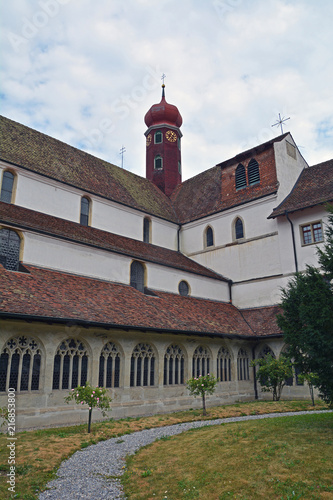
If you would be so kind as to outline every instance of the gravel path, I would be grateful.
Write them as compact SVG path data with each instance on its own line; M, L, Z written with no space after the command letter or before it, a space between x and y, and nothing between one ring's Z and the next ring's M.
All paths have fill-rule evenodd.
M324 410L324 411L276 413L262 415L235 417L211 420L190 422L145 430L107 440L78 451L67 460L62 463L57 473L58 477L46 485L50 489L40 494L39 500L76 500L80 499L95 500L107 499L112 500L125 498L120 481L120 477L124 472L126 456L133 454L140 448L164 436L172 436L191 429L224 423L299 415L311 413L323 413L329 412L333 410Z

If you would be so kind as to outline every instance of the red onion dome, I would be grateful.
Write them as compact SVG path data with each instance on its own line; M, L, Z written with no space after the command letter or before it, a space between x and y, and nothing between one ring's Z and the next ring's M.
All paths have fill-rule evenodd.
M144 120L148 128L154 125L164 124L168 124L179 128L182 124L182 117L177 107L166 102L165 97L164 89L164 85L162 85L163 90L162 93L162 98L159 104L154 104L149 110L146 114Z

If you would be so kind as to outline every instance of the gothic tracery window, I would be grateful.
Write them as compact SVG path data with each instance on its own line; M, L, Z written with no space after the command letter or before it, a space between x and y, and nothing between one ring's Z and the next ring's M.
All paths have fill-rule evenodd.
M87 380L88 368L88 356L86 347L82 341L73 338L71 339L67 339L62 342L58 348L54 359L53 382L53 390L60 389L70 389L75 388L80 385L84 386Z
M6 391L10 388L14 388L17 392L39 390L41 357L41 349L39 343L34 339L23 335L9 340L5 345L0 356L0 391Z
M120 381L120 353L116 345L112 342L107 342L104 346L101 352L100 358L99 369L99 386L108 388L113 387L119 387Z
M210 373L210 354L207 348L203 346L198 346L193 354L192 363L192 377L198 377L199 375L204 376Z
M222 347L221 347L218 352L217 359L217 377L220 381L221 382L231 381L231 356L229 352L226 348Z
M131 359L130 374L130 387L141 386L153 386L155 382L155 357L154 352L152 348L149 344L143 343L139 343L134 349L132 353Z
M184 354L181 348L177 345L170 345L167 349L164 358L164 385L171 385L184 384Z
M242 381L243 380L249 380L250 376L249 375L249 357L247 351L244 349L239 349L238 353L237 362L237 374L238 380Z

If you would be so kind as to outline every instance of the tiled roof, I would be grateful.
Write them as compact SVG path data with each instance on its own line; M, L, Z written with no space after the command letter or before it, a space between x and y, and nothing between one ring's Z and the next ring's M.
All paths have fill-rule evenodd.
M214 167L201 173L177 186L177 187L170 197L180 222L184 223L192 221L232 207L246 203L255 199L275 193L277 190L278 186L276 177L256 185L235 192L234 180L233 176L235 167L240 163L256 157L260 164L262 158L263 166L266 160L267 153L270 149L274 158L273 147L273 143L281 141L290 134L286 133L258 146L237 155L225 161L218 164Z
M294 187L290 193L282 202L279 206L274 209L268 218L274 218L285 213L286 210L288 213L333 201L333 159L304 169L301 173Z
M14 205L0 202L0 222L13 227L42 232L53 236L62 238L84 244L92 245L96 247L110 251L120 253L138 259L163 265L204 276L220 280L227 280L220 275L195 262L181 253L158 246L104 231L91 227L87 227L71 221L69 221Z
M89 192L163 218L172 221L176 221L175 213L167 196L148 180L93 156L37 131L4 117L0 115L0 159L26 169L81 189L85 192Z
M256 335L261 336L276 334L282 333L277 324L276 319L276 314L283 312L279 306L269 306L267 307L253 308L241 310L242 315Z
M230 304L214 301L182 296L158 291L156 297L146 295L127 285L113 283L25 265L29 273L7 271L0 265L0 278L2 286L2 294L0 302L0 317L35 320L71 322L94 326L122 327L147 330L208 334L246 337L247 338L277 334L275 326L270 327L267 322L265 327L254 332L249 326L238 309ZM255 312L260 317L260 308Z

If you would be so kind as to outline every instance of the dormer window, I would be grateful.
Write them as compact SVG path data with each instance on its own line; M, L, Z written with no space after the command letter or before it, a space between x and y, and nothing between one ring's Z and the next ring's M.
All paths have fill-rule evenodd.
M89 226L90 204L91 203L88 197L82 197L81 200L80 222L80 224L84 226Z
M236 190L242 189L242 188L246 187L247 184L246 179L246 174L245 167L241 164L239 164L236 170L235 178L235 182Z
M13 173L7 170L5 170L3 174L2 181L0 199L0 201L8 203L12 203L13 193L14 181L15 177Z
M155 170L162 170L163 168L163 158L159 155L157 155L154 159L154 166Z
M158 132L155 132L154 136L154 140L155 144L157 144L162 143L163 139L163 136L161 131L156 131Z
M259 183L260 181L259 165L257 161L255 159L251 159L248 165L248 179L249 185L253 185Z

